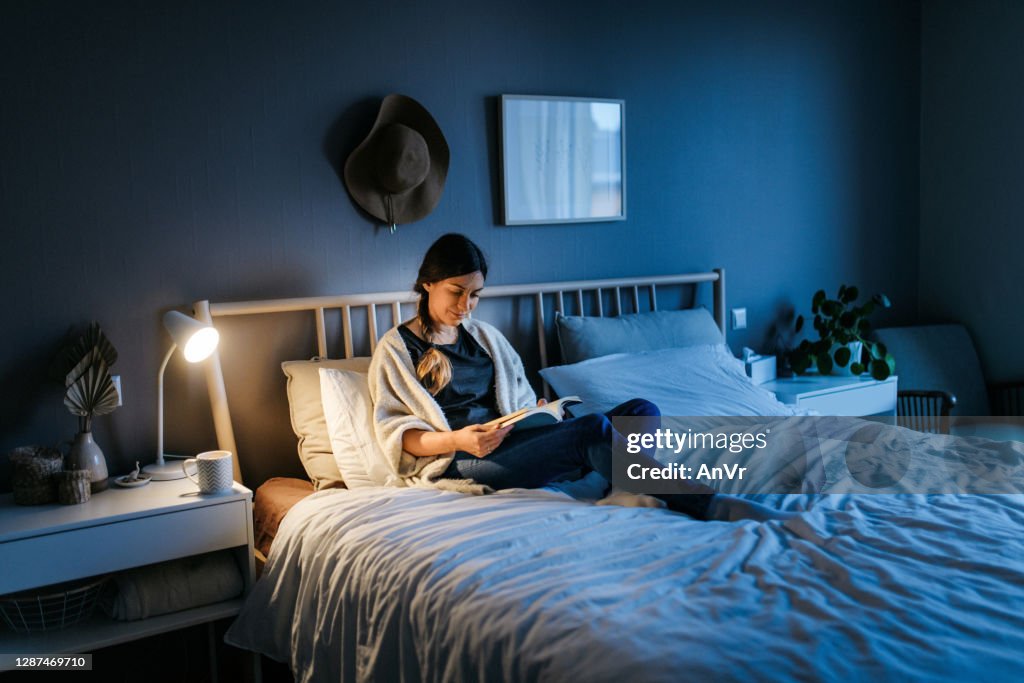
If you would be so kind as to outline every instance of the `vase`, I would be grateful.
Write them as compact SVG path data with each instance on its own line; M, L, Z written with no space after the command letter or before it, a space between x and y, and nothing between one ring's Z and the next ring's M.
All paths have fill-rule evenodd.
M860 361L863 348L863 343L859 341L851 342L845 345L849 349L851 354L850 358L845 367L840 367L837 363L833 362L832 374L839 376L854 376L850 369L853 363ZM844 345L834 344L829 351L834 361L836 351Z
M70 470L87 470L90 474L90 488L92 494L105 490L108 485L108 473L107 466L103 452L95 442L90 431L82 431L77 434L65 463L65 469Z

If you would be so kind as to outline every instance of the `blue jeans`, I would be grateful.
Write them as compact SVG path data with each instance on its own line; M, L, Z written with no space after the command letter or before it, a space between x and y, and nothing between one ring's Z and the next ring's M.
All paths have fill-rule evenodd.
M496 450L485 458L479 458L464 452L457 452L444 476L450 478L467 478L496 489L520 487L525 488L539 488L564 475L580 471L597 470L608 482L612 481L612 463L613 443L624 438L612 426L611 417L629 416L649 419L635 421L639 431L651 433L660 427L660 412L655 404L643 399L632 399L603 414L590 414L551 425L518 431L514 427ZM667 503L670 509L703 519L714 492L708 487L680 482L680 493L655 495ZM662 466L655 459L648 458L651 466Z

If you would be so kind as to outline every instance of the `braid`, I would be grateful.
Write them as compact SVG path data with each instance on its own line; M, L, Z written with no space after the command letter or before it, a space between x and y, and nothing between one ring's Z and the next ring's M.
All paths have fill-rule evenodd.
M417 315L424 338L432 347L421 356L416 368L417 377L421 383L434 397L446 386L451 382L453 371L450 359L442 352L434 346L434 326L429 314L428 295L425 290L420 292L420 297L417 307Z

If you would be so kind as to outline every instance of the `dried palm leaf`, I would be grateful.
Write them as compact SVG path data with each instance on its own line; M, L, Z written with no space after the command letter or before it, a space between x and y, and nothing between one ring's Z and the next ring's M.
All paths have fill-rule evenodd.
M93 349L98 349L101 356L109 369L116 361L118 356L116 350L100 328L99 324L94 321L90 325L86 332L64 346L58 353L51 365L50 372L56 378L65 378L71 370L77 366Z
M94 365L102 360L99 350L94 348L83 355L67 374L64 379L65 387L70 387L74 384Z
M95 349L68 375L69 379L77 372L77 378L69 382L64 401L70 412L80 417L90 418L95 415L103 415L111 412L118 406L118 395L112 380L106 363L100 355L99 350Z

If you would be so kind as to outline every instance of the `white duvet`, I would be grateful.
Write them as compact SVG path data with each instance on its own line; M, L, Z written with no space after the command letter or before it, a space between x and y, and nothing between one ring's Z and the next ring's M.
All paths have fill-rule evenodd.
M1024 494L921 494L951 485L968 491L972 481L995 482L995 490L1024 491L1024 445L920 435L889 427L873 447L912 454L903 477L886 489L905 493L870 493L874 470L851 477L848 438L856 423L820 418L833 437L816 442L816 494L760 496L768 504L802 513L788 522L700 522L660 509L596 506L553 491L513 491L478 497L429 489L378 488L322 491L299 503L283 520L265 570L225 640L290 663L298 681L777 681L1024 681ZM733 360L711 346L685 353L648 355L665 373L644 372L632 357L625 358L630 376L655 377L674 415L773 414L806 421L742 379ZM592 410L645 393L616 385L605 361L602 392L588 392ZM764 457L764 453L726 454L709 451L689 454L707 461ZM780 447L772 456L781 470L800 454ZM706 361L708 354L723 357L709 370Z
M299 681L681 681L820 680L1007 681L1024 679L1024 498L1019 495L839 495L778 497L778 506L806 511L788 523L699 522L662 510L595 506L549 492L512 492L480 497L426 489L365 489L321 492L298 504L283 521L264 573L226 637L228 642L290 663Z

